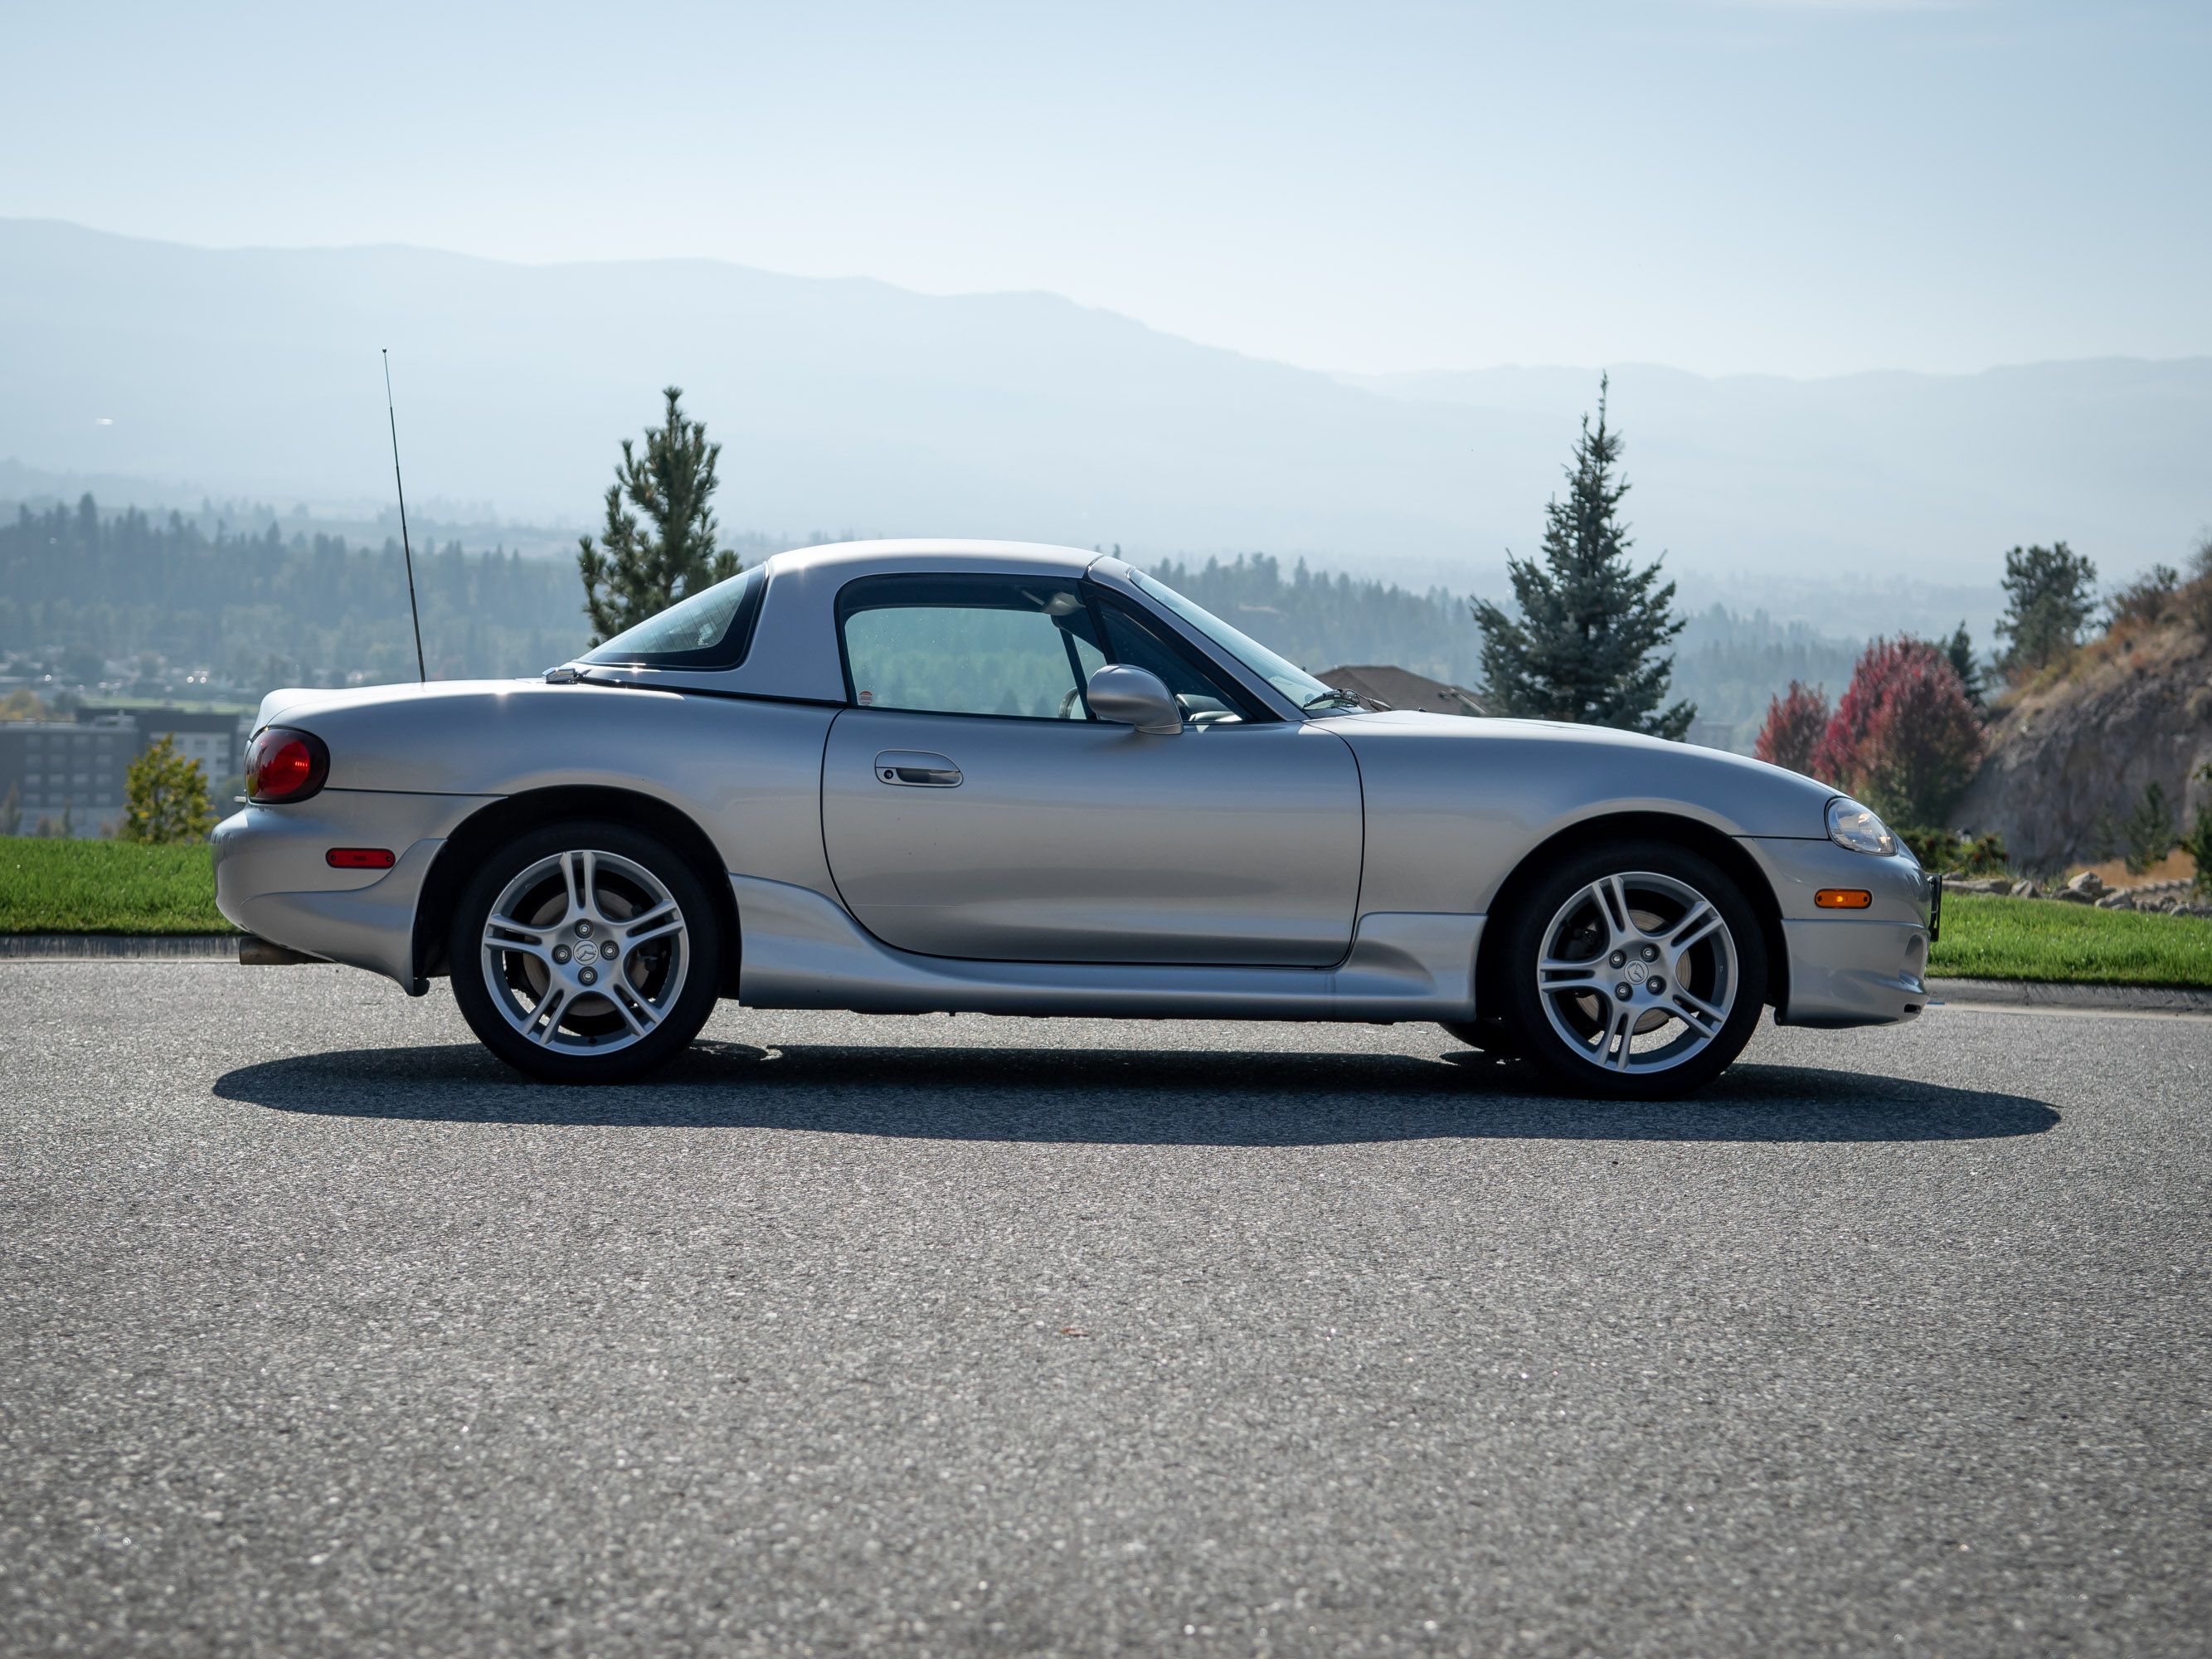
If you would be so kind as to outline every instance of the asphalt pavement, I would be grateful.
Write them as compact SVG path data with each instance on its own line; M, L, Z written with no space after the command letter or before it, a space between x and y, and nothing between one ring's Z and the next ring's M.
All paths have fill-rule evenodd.
M628 1090L564 1092L520 1080L475 1048L441 985L425 1000L345 969L80 963L1 964L0 1654L817 1653L2161 1654L2212 1650L2211 1019L1939 1010L1899 1030L1760 1033L1735 1070L1698 1100L1644 1108L1559 1099L1431 1029L720 1012L690 1058Z

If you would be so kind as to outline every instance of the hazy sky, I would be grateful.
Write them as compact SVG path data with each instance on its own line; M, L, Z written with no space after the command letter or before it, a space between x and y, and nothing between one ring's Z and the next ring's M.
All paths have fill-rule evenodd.
M0 0L10 72L0 119L0 211L207 245L408 242L526 261L684 254L817 275L868 275L931 292L1048 289L1200 340L1322 368L1378 370L1646 360L1702 370L1817 374L1881 366L1948 370L2063 356L2212 354L2212 4L1657 1L1608 4L988 4L564 5L40 4Z

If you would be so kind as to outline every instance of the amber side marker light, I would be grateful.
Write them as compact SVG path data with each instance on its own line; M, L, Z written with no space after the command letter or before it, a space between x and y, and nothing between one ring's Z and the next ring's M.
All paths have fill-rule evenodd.
M1869 890L1818 890L1815 895L1815 905L1820 908L1857 909L1868 908L1873 896Z
M388 849L361 848L333 848L326 852L325 861L330 867L343 869L390 869L395 865L395 854Z

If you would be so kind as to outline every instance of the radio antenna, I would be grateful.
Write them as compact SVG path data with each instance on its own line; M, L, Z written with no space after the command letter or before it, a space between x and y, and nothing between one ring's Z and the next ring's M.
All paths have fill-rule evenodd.
M380 349L387 392L387 416L390 427L394 461L395 485L398 494L410 605L418 666L418 682L427 683L417 603L404 506L404 483L401 478L399 456L389 372L388 349Z

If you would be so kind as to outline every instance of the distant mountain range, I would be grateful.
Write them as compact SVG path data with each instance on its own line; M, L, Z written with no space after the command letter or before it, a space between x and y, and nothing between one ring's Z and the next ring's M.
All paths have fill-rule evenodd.
M1455 590L1495 586L1505 549L1532 550L1597 372L1554 368L1336 378L1194 343L1046 294L926 297L872 281L800 278L702 260L516 265L406 247L213 251L125 238L51 222L0 221L0 456L52 472L143 478L275 503L382 503L391 482L378 347L390 346L410 496L422 503L483 503L534 523L592 523L621 439L649 422L669 381L725 444L721 516L735 529L964 534L1122 545L1139 556L1248 549ZM2212 359L2046 363L1958 377L1882 373L1814 381L1699 376L1632 363L1612 372L1612 419L1625 430L1639 546L1748 597L1911 580L1992 589L2004 547L2063 537L2114 575L2181 555L2212 511Z

